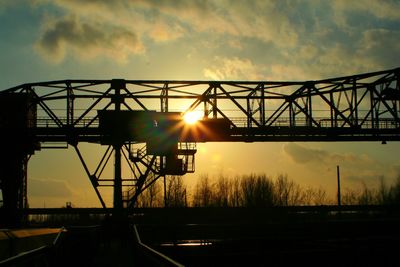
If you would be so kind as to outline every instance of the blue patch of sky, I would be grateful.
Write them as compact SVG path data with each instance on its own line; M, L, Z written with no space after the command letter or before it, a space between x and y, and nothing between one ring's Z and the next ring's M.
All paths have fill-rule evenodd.
M315 9L311 7L311 3L309 2L305 2L298 5L294 8L286 8L287 12L288 12L287 17L290 21L292 26L293 25L298 29L300 25L305 31L310 32L314 32L317 21L315 20L319 19L318 14Z
M360 33L350 33L341 28L336 25L331 25L325 32L321 34L309 33L304 38L312 42L322 48L327 48L334 47L338 45L342 45L348 47L355 45L359 41L361 37Z
M352 46L352 44L356 44L358 39L359 39L361 35L352 33L351 34L335 22L336 19L330 2L326 1L322 1L317 3L310 1L308 2L302 2L294 8L289 9L288 17L292 25L296 28L298 35L298 45L313 45L323 49L333 47L337 45Z
M266 42L257 38L251 37L240 37L235 40L240 44L241 48L236 48L226 43L218 47L216 54L220 54L230 58L235 57L242 59L247 59L251 60L255 64L260 64L262 65L270 63L278 63L282 61L282 50L271 42ZM226 38L227 41L229 37L226 37L221 36L221 43Z
M349 26L353 28L362 30L369 29L381 29L398 30L400 21L396 20L384 19L376 17L372 14L368 12L358 11L353 11L350 13L351 12L346 12L346 22Z
M55 12L56 15L58 10L45 7L37 6L33 7L24 5L13 4L10 5L0 13L0 51L4 51L1 53L0 70L3 77L7 77L7 79L1 79L0 84L0 90L5 89L23 83L37 81L37 74L41 72L45 73L49 73L50 69L40 58L36 53L34 47L35 43L39 37L41 29L41 23L44 13Z
M131 11L139 13L147 20L151 22L155 22L156 20L162 16L159 10L158 9L150 8L145 8L136 6L129 9L131 10Z
M41 14L29 8L24 8L18 5L12 5L0 14L0 22L1 26L0 28L1 44L6 44L6 43L14 45L23 44L29 43L30 44L37 34L40 28Z

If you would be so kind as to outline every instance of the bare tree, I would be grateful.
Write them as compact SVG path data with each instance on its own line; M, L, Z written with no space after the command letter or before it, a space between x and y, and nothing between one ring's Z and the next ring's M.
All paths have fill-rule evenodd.
M168 180L166 194L166 205L169 207L186 207L187 205L187 192L186 187L183 182L182 176L170 176Z
M213 205L213 198L214 192L213 185L209 182L209 178L208 175L201 175L195 187L193 198L193 206L198 207L209 207Z
M294 185L293 181L289 181L286 175L280 174L277 178L274 185L275 197L276 197L275 201L276 205L281 206L289 206L290 204L290 195L292 194Z
M231 193L232 189L231 184L228 178L220 174L216 183L215 188L214 197L213 201L215 206L222 207L228 207L229 202L230 204L229 198L231 197Z
M237 207L242 206L243 202L242 204L243 197L241 189L241 181L240 183L241 178L237 176L238 177L236 177L232 179L230 184L231 188L229 201L229 205L232 207Z
M241 180L241 185L243 201L243 206L248 207L260 207L273 206L274 202L274 195L273 184L269 178L265 175L261 175L257 176L252 174L248 176L243 176Z
M398 176L396 182L390 187L388 200L389 204L400 204L400 176Z
M156 182L152 183L145 191L141 193L137 200L137 206L140 207L158 207L162 206L162 200L161 189L159 183Z
M316 194L316 190L314 188L308 187L303 192L303 203L301 204L308 205L313 205L314 203L315 198Z
M329 204L329 201L327 197L325 189L324 189L320 187L316 190L315 191L313 199L313 204L316 205L324 205Z
M288 179L287 174L282 174L277 177L274 184L275 198L275 204L279 206L284 206L303 205L307 204L310 200L312 196L316 194L310 191L308 192L303 190L300 185L291 180Z
M344 205L357 205L358 203L360 192L356 190L347 188L348 189L345 189L341 196L341 203Z
M368 188L366 184L364 182L363 185L363 189L361 192L361 193L358 198L358 204L361 205L369 205L376 204L377 202L377 193L375 190Z
M377 202L382 205L387 204L390 202L390 191L386 185L384 176L380 176L382 177L379 177L379 184L377 196Z

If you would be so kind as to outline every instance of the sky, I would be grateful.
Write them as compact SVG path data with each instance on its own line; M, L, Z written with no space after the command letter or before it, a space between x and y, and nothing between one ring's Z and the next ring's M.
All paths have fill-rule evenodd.
M313 80L395 68L400 66L400 0L339 0L335 1L313 0L247 1L233 0L199 1L131 0L0 0L0 91L23 83L64 79L110 79L114 78L164 80L241 80L294 81ZM196 162L196 173L184 177L189 186L193 185L199 175L216 176L221 173L231 176L253 173L264 173L273 178L282 173L303 186L322 187L332 196L336 193L336 166L341 165L342 188L357 188L364 183L373 186L383 176L389 185L400 175L399 144L393 141L385 145L378 143L213 143L199 144ZM36 153L29 162L28 192L31 207L58 207L70 200L75 206L90 207L100 205L74 151L70 150L43 150ZM83 149L92 165L98 148L83 143ZM112 193L104 193L109 204Z

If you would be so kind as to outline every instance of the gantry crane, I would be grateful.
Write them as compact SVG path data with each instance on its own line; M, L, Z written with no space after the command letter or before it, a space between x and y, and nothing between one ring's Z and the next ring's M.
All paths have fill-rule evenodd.
M12 217L19 210L27 207L27 164L30 157L37 151L49 148L74 148L95 191L102 206L107 207L98 188L105 185L112 185L114 192L113 207L117 210L134 206L139 195L159 178L168 175L181 175L195 171L196 142L236 142L317 141L378 141L383 142L400 140L400 119L399 115L400 87L400 68L383 71L315 81L289 82L254 81L160 81L115 79L111 80L64 80L23 84L0 92L0 131L2 147L2 159L0 163L0 178L4 201L3 210ZM96 143L106 148L96 169L90 170L79 148L81 142ZM102 178L102 172L114 154L114 176L111 180ZM186 124L183 117L190 112L200 112L202 117L196 124ZM127 161L134 178L128 179L121 174L121 161Z

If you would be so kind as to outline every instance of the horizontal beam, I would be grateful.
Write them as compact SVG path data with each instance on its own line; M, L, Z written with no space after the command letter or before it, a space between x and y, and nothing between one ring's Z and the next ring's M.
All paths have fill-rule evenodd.
M249 211L247 212L258 211L273 212L277 211L301 213L304 212L327 212L346 211L350 212L355 211L396 211L400 212L400 206L388 205L343 205L339 206L335 205L326 205L322 206L291 206L255 208L244 208L240 207L236 208L138 208L132 209L132 214L170 214L186 212L199 213L210 211L211 213L219 210L224 211ZM114 210L111 208L32 208L21 210L22 214L30 215L62 214L111 214Z
M186 80L121 80L124 84L141 85L150 87L161 88L166 84L171 85L189 86L198 85L207 85L211 84L222 85L257 85L262 84L268 86L292 86L303 85L310 82L315 84L334 83L353 80L365 79L369 77L377 76L400 71L400 68L395 68L393 69L385 70L367 73L325 79L308 81L222 81ZM65 85L72 85L71 89L79 88L79 85L86 86L92 86L104 84L112 84L114 80L99 80L77 79L68 79L66 80L60 80L41 82L27 83L12 87L3 91L5 93L13 92L25 88L42 86L47 87L62 88L67 86Z
M297 126L290 127L288 126L264 126L256 127L238 127L232 128L225 134L217 137L209 136L204 136L197 138L193 136L186 137L182 136L177 140L180 142L273 142L280 141L284 142L299 141L400 141L400 128L382 128L378 129L354 127L319 127ZM110 141L109 137L105 136L97 127L68 129L55 127L53 128L42 128L30 129L29 134L17 134L12 131L8 133L5 129L0 135L2 140L26 140L25 136L29 136L32 143L37 142L45 143L47 142L54 146L57 143L61 143L65 146L59 148L69 148L64 144L69 143L84 142L104 144ZM138 140L134 140L127 137L125 142L138 142L144 143L146 139Z

